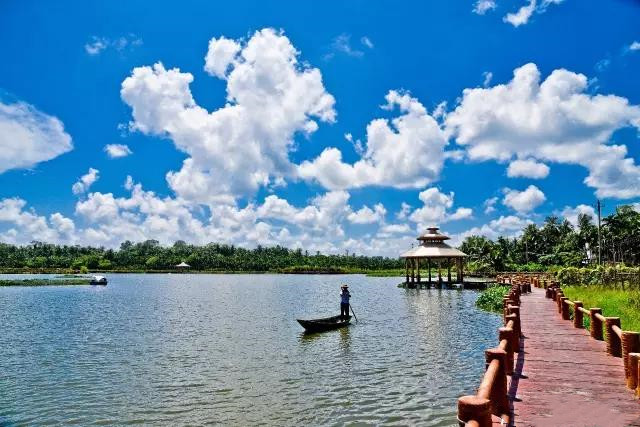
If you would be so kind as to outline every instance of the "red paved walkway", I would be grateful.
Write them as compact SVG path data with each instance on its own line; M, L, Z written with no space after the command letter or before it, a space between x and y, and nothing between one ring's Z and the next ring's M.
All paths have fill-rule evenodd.
M635 398L632 391L626 388L622 358L610 357L605 350L605 343L591 338L586 330L574 328L571 321L561 320L554 303L544 297L544 290L533 288L531 293L521 297L522 350L518 357L519 366L524 377L514 379L510 393L517 387L514 408L515 426L587 426L591 427L628 426L640 426L640 403Z

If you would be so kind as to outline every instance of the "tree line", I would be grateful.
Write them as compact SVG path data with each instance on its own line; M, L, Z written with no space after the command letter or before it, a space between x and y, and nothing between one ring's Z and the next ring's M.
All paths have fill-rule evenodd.
M511 238L499 237L495 241L481 236L471 236L466 238L459 248L469 256L467 266L472 271L539 271L551 269L555 266L574 267L597 265L598 259L598 228L591 216L586 214L580 214L575 227L566 219L555 216L548 216L542 225L529 224L522 231L519 237ZM637 266L640 262L640 213L628 204L616 208L615 212L602 219L600 255L603 264L620 264Z
M339 255L311 254L300 249L290 249L279 246L248 249L232 245L215 243L199 246L177 241L171 246L162 246L156 239L137 243L125 240L118 249L99 247L59 245L37 242L22 246L0 243L0 270L40 270L63 269L80 271L87 270L155 271L174 270L176 265L184 261L196 270L239 272L343 272L393 270L404 270L404 261L398 258L349 254ZM517 238L498 237L495 241L482 236L469 236L462 242L460 249L468 255L466 270L472 272L519 271L538 271L552 269L556 266L569 267L582 267L596 264L598 257L598 229L591 215L579 214L576 226L557 216L548 216L541 225L528 224ZM618 206L616 211L602 220L601 235L601 257L604 264L621 263L631 266L640 265L640 213L631 206Z
M311 254L300 249L291 250L280 246L270 247L259 246L254 249L247 249L232 245L213 243L202 246L188 244L183 241L177 241L171 246L162 246L156 239L137 243L126 241L121 244L119 249L111 249L100 247L59 245L37 242L22 246L0 243L0 269L8 270L15 269L48 270L47 269L139 271L162 270L175 270L175 266L184 261L196 270L209 271L249 272L290 271L346 272L365 270L380 270L401 268L403 264L400 260L378 256L358 256L354 254L334 255L325 255L318 252Z

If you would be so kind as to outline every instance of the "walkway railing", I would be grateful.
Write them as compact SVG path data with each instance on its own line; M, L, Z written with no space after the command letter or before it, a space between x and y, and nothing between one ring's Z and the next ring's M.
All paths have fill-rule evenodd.
M458 401L458 420L460 426L474 427L486 427L492 425L492 415L499 416L504 424L509 425L511 416L511 405L508 395L508 377L514 374L514 354L520 351L521 326L520 321L520 294L532 291L530 281L519 276L504 278L500 278L500 283L511 283L511 289L509 293L503 300L503 311L504 327L499 328L499 343L498 347L485 350L486 366L486 371L476 394L460 397Z
M600 307L585 309L581 301L571 301L564 294L557 281L549 284L534 281L534 286L546 288L545 296L556 303L558 312L563 320L572 320L574 328L584 328L584 321L585 315L589 320L590 337L597 340L606 340L606 351L610 356L623 358L625 377L627 387L635 391L636 395L640 396L640 332L622 330L620 317L605 317ZM605 333L603 338L603 325Z

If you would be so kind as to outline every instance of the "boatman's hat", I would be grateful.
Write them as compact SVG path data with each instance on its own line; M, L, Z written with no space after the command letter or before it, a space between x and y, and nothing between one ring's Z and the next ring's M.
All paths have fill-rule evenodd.
M348 285L346 284L344 284L340 287L343 288L348 288Z

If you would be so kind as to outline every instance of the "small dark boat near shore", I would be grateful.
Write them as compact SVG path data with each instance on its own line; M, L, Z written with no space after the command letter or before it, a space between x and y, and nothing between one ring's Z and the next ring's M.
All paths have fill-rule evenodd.
M297 319L298 323L304 328L306 332L322 332L336 329L348 326L350 323L351 315L346 320L342 320L340 315L330 317L318 319L305 320L301 319Z
M90 280L89 284L92 285L101 285L106 286L108 282L106 277L102 276L95 275L91 277Z

